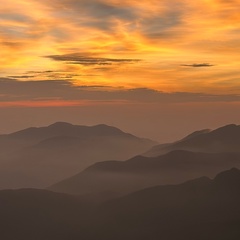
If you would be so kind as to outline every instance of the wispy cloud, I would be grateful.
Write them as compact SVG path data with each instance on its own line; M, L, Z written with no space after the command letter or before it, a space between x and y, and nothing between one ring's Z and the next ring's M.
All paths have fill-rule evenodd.
M140 1L124 0L62 0L42 1L32 0L24 1L10 0L3 3L0 10L0 45L1 49L0 68L0 76L13 76L19 79L34 75L33 80L48 79L69 79L72 75L74 80L78 80L79 84L121 85L129 88L144 87L167 91L194 91L198 89L213 92L217 89L223 93L236 91L240 86L237 82L224 88L220 83L226 81L226 75L232 78L239 78L240 74L237 70L240 63L239 57L240 25L239 9L240 4L238 0L225 1L221 0L198 1L174 0L144 0ZM189 68L205 68L201 76L195 71L189 71ZM192 80L196 81L195 85L191 84ZM25 74L32 71L36 74ZM53 75L49 73L43 71L52 71Z
M57 55L50 55L45 57L52 59L56 61L61 61L66 62L69 64L92 65L105 65L120 64L124 64L133 63L141 61L140 59L124 59L108 58L94 57L86 56L76 53L71 53L73 54Z
M197 68L206 67L212 67L215 65L208 63L195 63L193 64L183 64L180 66L189 67Z
M18 75L20 76L16 75L18 76L8 76L9 78L22 79L29 79L30 78L31 79L35 77L34 75Z

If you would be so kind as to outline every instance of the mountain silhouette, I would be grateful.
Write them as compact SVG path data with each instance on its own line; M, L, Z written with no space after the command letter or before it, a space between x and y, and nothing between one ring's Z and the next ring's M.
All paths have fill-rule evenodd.
M111 136L115 135L122 136L128 135L134 137L133 135L124 133L124 132L117 128L103 124L101 124L94 126L88 126L74 125L69 123L63 122L57 122L55 123L50 125L46 127L33 127L16 132L8 135L11 138L16 138L24 140L29 140L33 141L36 140L38 141L43 140L49 138L60 136L75 136L80 137L101 136L106 136L110 135Z
M4 190L0 191L0 223L1 221L0 232L1 239L10 240L18 239L21 240L28 240L32 239L37 240L47 239L51 240L64 239L75 239L74 234L83 228L85 219L88 214L89 208L91 205L87 203L78 197L62 194L49 192L45 190L29 189L21 189L17 190Z
M236 169L232 169L218 175L215 179L202 178L187 182L180 185L159 186L143 190L103 204L98 213L99 218L97 223L98 229L95 230L92 237L94 240L98 236L105 236L100 239L113 239L117 231L117 239L167 239L171 240L180 239L191 239L200 240L204 239L223 240L229 239L236 240L240 238L240 207L239 203L240 199L240 170Z
M136 136L124 132L117 128L102 124L94 126L80 126L62 122L58 122L46 127L32 128L25 129L11 134L0 136L0 189L7 188L12 188L33 187L42 188L75 174L94 163L99 161L115 159L120 160L124 160L142 152L144 148L145 151L157 143L150 140L136 137Z
M177 184L192 179L203 176L213 177L219 172L234 167L240 167L240 153L199 153L180 150L176 150L166 154L155 157L151 157L137 156L126 161L108 161L96 163L78 174L53 185L49 189L54 191L75 194L97 194L106 192L110 192L114 193L118 196L124 194L148 187L165 184Z
M99 204L91 204L86 202L79 196L68 195L60 193L54 193L49 191L32 189L10 190L4 190L0 191L0 232L2 239L11 240L17 239L22 240L39 240L43 239L60 240L75 240L79 239L88 240L108 240L117 239L136 240L155 239L182 240L189 239L200 240L204 239L219 240L238 240L240 237L240 231L239 227L240 223L240 169L233 168L219 174L212 180L206 177L199 178L176 185L165 185L148 188Z
M151 156L151 157L160 155L175 150L182 150L198 152L218 153L219 152L240 152L240 125L231 124L211 131L207 129L195 132L191 134L179 141L172 143L167 144L163 144L155 146L144 154L144 156Z

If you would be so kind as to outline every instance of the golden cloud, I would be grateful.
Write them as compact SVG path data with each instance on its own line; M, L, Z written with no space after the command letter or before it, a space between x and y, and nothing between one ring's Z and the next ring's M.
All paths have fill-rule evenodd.
M240 29L239 0L202 0L198 1L182 0L145 0L141 1L129 0L55 0L51 1L21 0L7 0L2 5L0 12L0 37L1 57L0 64L1 76L24 76L29 80L31 73L27 76L29 71L58 71L58 79L64 79L64 76L72 76L73 81L80 84L97 85L135 87L147 87L167 91L198 91L213 92L217 89L223 93L239 91L239 82L233 80L240 77L240 72L237 70L240 62L239 53ZM75 53L85 58L71 61L60 60L60 56L73 56ZM33 76L33 80L48 80L57 75L42 74ZM208 66L215 65L210 68L203 67L202 63L208 63ZM194 68L182 68L181 65L192 66Z

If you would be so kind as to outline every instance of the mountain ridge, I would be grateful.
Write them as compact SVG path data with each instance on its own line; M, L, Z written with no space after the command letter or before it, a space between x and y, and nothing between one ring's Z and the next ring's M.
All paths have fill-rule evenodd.
M98 162L87 168L83 171L71 177L49 187L50 190L74 194L81 194L94 193L108 191L114 191L119 194L131 192L143 188L161 184L175 184L183 182L187 180L203 176L212 177L218 172L234 167L240 167L240 153L198 153L181 150L177 150L157 157L136 156L126 161L110 161Z
M30 137L35 134L36 135L40 135L36 137L43 138L47 138L50 136L55 136L68 134L75 136L80 132L80 133L84 134L91 135L92 132L105 135L108 134L112 135L117 134L117 135L128 134L117 128L112 126L109 126L105 124L101 124L90 126L78 125L74 125L70 123L64 122L56 122L54 123L49 125L45 127L32 127L28 128L8 134L6 134L3 136L17 137L21 138ZM131 136L135 137L134 135L130 134L128 135Z
M46 127L35 127L29 128L13 133L6 135L0 137L0 189L9 188L31 187L44 188L53 183L75 174L94 163L99 161L115 159L118 160L124 160L152 147L156 143L151 140L137 137L129 133L124 132L118 128L102 124L91 126L75 125L63 122L57 122Z
M184 138L172 143L157 145L142 155L146 156L157 156L175 150L182 150L200 152L216 153L217 152L240 152L240 125L230 124L225 126L212 130L211 131L207 129L194 132L190 134Z
M238 240L240 236L240 231L239 227L240 221L240 169L233 168L226 171L219 173L212 179L206 177L202 177L176 185L164 185L148 188L117 198L99 203L86 203L85 199L80 196L76 196L34 189L4 190L0 191L0 208L1 212L0 219L1 224L0 229L2 238L10 240L16 239L35 240L47 239L56 240L75 240L79 239L88 240L107 240L118 239L135 240L156 239L181 240L188 239L203 240L201 239L224 240ZM219 175L222 180L226 185L219 184Z

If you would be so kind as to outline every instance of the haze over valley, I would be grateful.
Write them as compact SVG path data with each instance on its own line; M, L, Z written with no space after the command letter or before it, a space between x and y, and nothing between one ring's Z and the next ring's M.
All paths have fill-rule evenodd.
M138 0L0 0L0 240L240 240L240 54L240 0Z
M239 225L240 221L239 208L240 190L240 126L233 124L212 130L198 130L173 143L159 144L152 140L138 137L114 127L102 124L94 126L73 125L65 122L57 122L45 127L32 127L9 134L0 136L1 162L0 220L1 224L1 236L5 239L87 239L145 239L150 236L154 239L161 236L173 240L178 236L182 239L190 238L199 239L209 236L213 239L224 239L230 235L233 240L238 239L240 235Z

